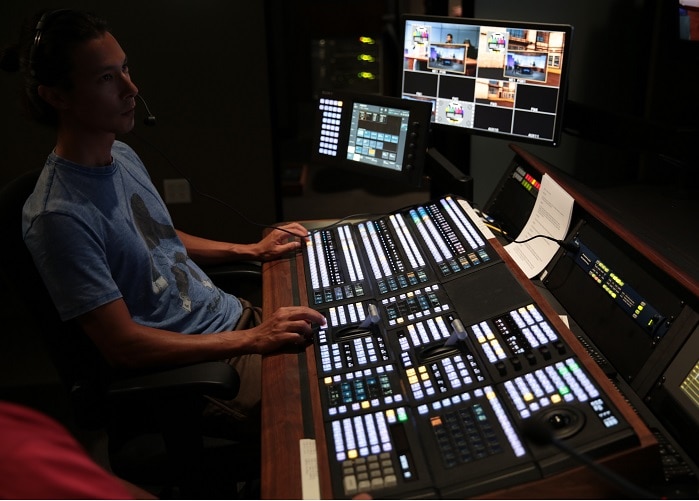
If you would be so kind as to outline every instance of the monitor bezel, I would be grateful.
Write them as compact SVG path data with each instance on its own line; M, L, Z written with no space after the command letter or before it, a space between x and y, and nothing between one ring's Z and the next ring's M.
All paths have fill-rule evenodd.
M459 104L459 100L441 98L437 95L419 95L405 91L406 72L410 72L406 48L407 35L406 30L410 23L429 23L447 25L442 28L444 32L456 31L463 26L502 28L507 29L522 29L543 31L560 32L564 33L564 43L561 55L560 82L555 102L554 120L550 137L535 137L530 135L518 134L512 129L508 131L498 131L450 124L435 120L432 125L435 131L442 129L461 130L468 134L502 139L512 141L556 147L560 144L563 131L565 104L567 97L571 62L570 57L573 32L573 26L568 24L493 19L451 17L405 13L401 17L401 32L402 36L400 44L403 48L402 61L399 78L399 94L402 98L411 99L427 100L432 103L435 110L434 117L439 111L438 105L439 99L446 107L447 101L453 101ZM521 79L508 80L503 77L498 81L520 83L542 87L542 85ZM534 110L513 109L511 114L518 113L538 113ZM460 101L476 107L475 89L472 101ZM467 75L466 78L472 78L474 89L478 77L477 73L472 77ZM424 73L435 74L434 69ZM544 114L538 114L543 118Z

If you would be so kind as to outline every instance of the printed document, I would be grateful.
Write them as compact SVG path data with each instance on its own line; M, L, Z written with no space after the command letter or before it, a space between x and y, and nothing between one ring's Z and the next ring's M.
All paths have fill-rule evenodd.
M557 240L562 240L566 237L571 221L574 199L551 178L544 173L539 191L534 207L527 223L520 234L516 239L516 242L521 242L538 235L547 235ZM525 243L510 243L504 247L530 280L541 273L554 256L560 247L557 243L546 238L537 237Z

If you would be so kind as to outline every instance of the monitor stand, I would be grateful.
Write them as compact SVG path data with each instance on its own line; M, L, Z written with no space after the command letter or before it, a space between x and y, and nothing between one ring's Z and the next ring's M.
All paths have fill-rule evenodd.
M435 148L432 147L427 149L427 155L425 167L425 174L430 180L430 193L432 199L437 199L449 194L462 197L471 202L473 201L473 178L465 174Z

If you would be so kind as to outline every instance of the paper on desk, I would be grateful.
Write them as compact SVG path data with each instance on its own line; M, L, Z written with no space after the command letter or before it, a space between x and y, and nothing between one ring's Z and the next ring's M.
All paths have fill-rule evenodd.
M574 199L551 178L544 173L535 205L527 223L515 241L522 241L537 235L547 235L559 240L563 240L568 232L572 215ZM539 274L551 260L559 248L558 244L545 238L537 238L525 243L511 243L505 246L506 250L524 272L528 278L532 278Z
M313 439L301 439L299 442L300 450L301 472L302 499L306 500L310 499L315 500L321 499L318 472L318 466L316 448L316 441Z

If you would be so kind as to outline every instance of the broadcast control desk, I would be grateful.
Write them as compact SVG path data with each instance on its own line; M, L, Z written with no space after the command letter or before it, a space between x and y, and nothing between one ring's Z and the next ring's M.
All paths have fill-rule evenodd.
M305 249L294 256L263 265L264 316L269 316L280 305L308 305L322 312L328 321L305 352L269 355L263 359L262 427L262 498L303 499L302 473L317 478L318 491L306 491L306 497L349 498L366 491L375 498L605 498L635 495L604 479L553 444L559 442L640 485L657 475L659 462L657 439L532 282L525 277L496 239L481 227L467 202L449 196L375 218L322 227L323 222L307 223L312 235ZM301 439L314 439L317 460L302 464Z

